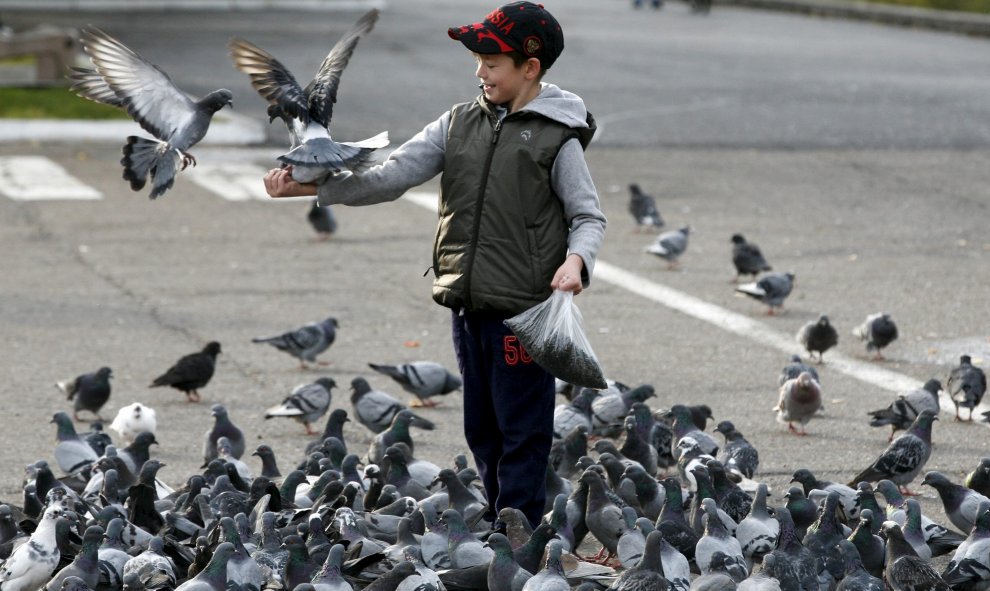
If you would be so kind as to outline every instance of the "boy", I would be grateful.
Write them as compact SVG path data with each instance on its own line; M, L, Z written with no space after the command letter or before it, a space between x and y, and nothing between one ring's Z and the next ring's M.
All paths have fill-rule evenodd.
M588 284L606 223L583 153L596 128L580 97L540 80L564 48L560 24L540 5L517 1L494 10L480 23L449 29L448 34L475 54L482 95L472 102L457 105L396 150L385 162L364 172L340 174L318 186L297 184L288 169L270 171L265 177L266 190L273 198L317 194L320 204L367 205L391 200L442 172L439 217L432 263L434 301L451 308L453 343L464 383L464 431L488 496L490 522L505 506L520 509L535 527L545 510L545 483L555 403L554 378L532 360L502 321L547 299L554 288L579 293Z

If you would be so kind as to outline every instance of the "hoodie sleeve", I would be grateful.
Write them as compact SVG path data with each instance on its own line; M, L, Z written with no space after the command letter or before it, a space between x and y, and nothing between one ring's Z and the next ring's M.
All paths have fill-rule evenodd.
M369 205L396 200L409 189L428 181L443 170L446 137L451 115L448 111L398 148L383 162L360 173L345 172L331 177L318 186L318 201L321 206L340 204L354 206Z
M568 240L568 253L578 254L583 260L582 284L586 288L590 282L598 252L602 243L607 221L600 207L599 199L579 141L577 138L566 141L559 151L551 171L551 180L552 188L561 200L570 228Z

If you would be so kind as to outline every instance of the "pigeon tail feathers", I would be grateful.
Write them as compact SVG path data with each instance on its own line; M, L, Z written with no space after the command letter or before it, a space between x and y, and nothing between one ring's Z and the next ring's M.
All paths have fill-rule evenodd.
M180 161L180 153L165 142L134 136L129 136L123 148L123 157L120 162L124 167L123 179L130 183L132 190L139 191L145 186L148 176L151 176L153 185L150 198L154 199L163 194L172 187L177 169Z

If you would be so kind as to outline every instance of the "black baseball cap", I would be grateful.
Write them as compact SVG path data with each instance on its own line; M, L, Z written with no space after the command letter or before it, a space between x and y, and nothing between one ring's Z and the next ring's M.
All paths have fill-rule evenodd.
M517 52L528 58L534 57L540 60L541 68L548 69L562 52L564 47L564 40L562 30L558 22L542 5L526 1L521 1L504 5L489 13L482 22L448 29L448 34L452 39L461 41L465 47L478 54L497 54Z

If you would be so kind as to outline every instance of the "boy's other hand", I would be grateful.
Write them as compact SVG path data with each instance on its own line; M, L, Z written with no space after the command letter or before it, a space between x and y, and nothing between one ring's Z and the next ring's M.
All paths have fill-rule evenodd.
M583 258L576 254L570 254L565 260L555 273L550 288L573 292L574 295L578 295L583 289L581 276L584 266Z
M289 166L284 168L272 169L264 176L264 182L267 193L274 198L308 196L313 196L317 195L317 185L308 183L304 184L293 180L292 175L292 167Z

